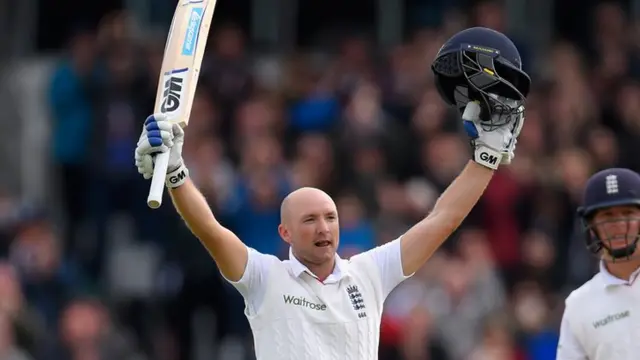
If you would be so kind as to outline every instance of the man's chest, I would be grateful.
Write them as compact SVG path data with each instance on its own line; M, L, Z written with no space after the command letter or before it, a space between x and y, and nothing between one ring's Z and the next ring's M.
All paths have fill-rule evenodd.
M335 283L323 284L317 280L303 276L290 282L287 286L283 286L269 294L268 302L272 308L277 309L281 316L289 318L303 318L312 322L325 323L344 323L367 320L371 318L375 319L378 315L373 292L366 284L362 284L352 280L343 279Z
M586 348L589 355L595 359L637 359L637 354L640 354L640 298L637 293L628 288L613 292L593 300L590 305L578 314L581 319L577 320L582 324L582 329L584 336L582 345Z

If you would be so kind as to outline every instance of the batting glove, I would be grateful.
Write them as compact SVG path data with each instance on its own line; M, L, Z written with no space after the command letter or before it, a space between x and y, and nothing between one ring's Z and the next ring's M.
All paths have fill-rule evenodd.
M515 149L517 138L523 126L524 116L515 116L513 120L506 124L490 131L484 130L479 118L481 109L478 103L474 102L468 103L462 116L464 129L470 138L474 153L473 158L475 162L491 169L496 170L502 164L510 164L515 155Z
M157 154L162 153L169 152L169 160L166 181L166 185L171 188L177 187L183 184L186 180L188 176L188 170L185 166L182 156L182 150L184 142L184 131L180 125L171 123L166 114L155 114L148 117L145 122L144 127L135 151L135 163L139 173L146 179L150 179L153 175L154 159Z
M512 138L511 142L506 146L506 152L503 156L501 164L507 165L511 163L511 162L515 156L515 150L517 142L517 138L519 135L523 127L525 119L525 111L524 106L520 106L518 110L518 114L516 118L513 122L513 124L508 124L505 126L511 126Z

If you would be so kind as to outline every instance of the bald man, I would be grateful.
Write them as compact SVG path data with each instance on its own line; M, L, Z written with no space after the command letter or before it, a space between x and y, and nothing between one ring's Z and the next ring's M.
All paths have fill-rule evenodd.
M289 260L281 261L273 255L260 253L248 247L234 234L218 222L201 194L189 178L181 154L184 134L181 128L168 122L163 114L148 117L136 151L136 162L139 172L148 180L153 174L152 156L159 152L170 151L169 170L166 183L176 208L191 230L210 253L223 275L244 297L246 306L245 313L252 328L257 358L267 360L350 360L368 360L377 359L381 318L385 298L401 282L418 270L459 225L477 202L499 165L511 162L516 139L524 118L519 117L492 132L484 132L478 123L479 107L474 103L465 110L465 128L472 139L474 155L458 177L440 197L431 213L398 238L371 250L343 260L336 253L339 243L339 218L334 201L323 191L313 188L302 188L290 193L282 203L279 235L290 247Z

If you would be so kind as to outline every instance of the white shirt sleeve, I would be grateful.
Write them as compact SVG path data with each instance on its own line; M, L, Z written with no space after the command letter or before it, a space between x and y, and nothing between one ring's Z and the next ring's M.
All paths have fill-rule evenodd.
M570 325L570 320L565 309L561 323L559 341L557 351L556 360L589 360L589 359L582 345L575 335Z
M266 292L268 284L269 267L273 265L274 260L278 259L270 255L266 255L259 252L252 248L248 248L248 261L244 272L241 278L236 282L226 279L229 283L237 289L243 297L245 301L247 311L249 315L255 315L263 302Z
M402 266L400 238L397 239L363 253L363 255L370 256L378 269L381 281L382 293L384 300L396 286L413 275L404 276Z

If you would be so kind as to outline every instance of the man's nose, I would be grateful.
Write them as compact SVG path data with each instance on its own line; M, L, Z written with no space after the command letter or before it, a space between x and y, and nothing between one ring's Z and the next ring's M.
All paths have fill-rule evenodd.
M638 231L637 221L633 220L625 219L618 219L610 223L609 232L616 234L622 234L629 235L634 231Z
M317 232L320 233L325 233L329 231L328 221L327 223L327 221L323 219L318 222Z

